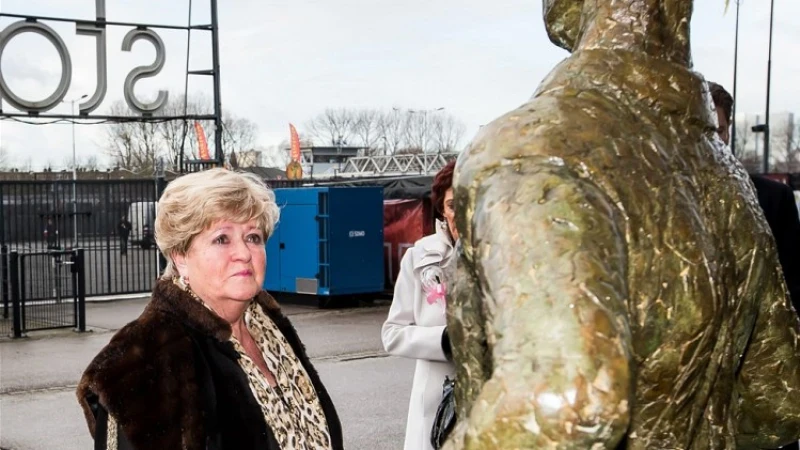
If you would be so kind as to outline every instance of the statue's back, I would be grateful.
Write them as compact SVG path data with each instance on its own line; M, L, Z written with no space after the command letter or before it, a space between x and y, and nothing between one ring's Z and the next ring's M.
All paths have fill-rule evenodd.
M457 208L465 249L459 269L462 280L451 308L451 326L459 369L459 403L462 420L453 442L456 447L488 449L500 442L502 448L604 448L621 442L628 448L734 449L738 445L775 445L800 436L800 360L796 317L789 307L771 236L756 203L747 175L713 136L716 127L702 79L673 60L648 53L592 46L578 51L554 70L530 102L489 124L460 159L456 178Z

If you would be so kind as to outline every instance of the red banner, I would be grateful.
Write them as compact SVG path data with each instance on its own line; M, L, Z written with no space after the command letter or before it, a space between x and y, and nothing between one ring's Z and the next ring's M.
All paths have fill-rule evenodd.
M385 284L387 288L393 287L400 268L400 262L406 250L412 247L416 241L427 235L433 233L433 219L432 210L429 201L416 200L384 200L384 246L385 268Z
M295 127L290 123L291 149L290 156L292 161L299 162L301 157L301 149L299 136Z
M197 121L195 121L194 125L198 143L198 148L199 158L202 160L210 160L209 151L207 141L202 125Z

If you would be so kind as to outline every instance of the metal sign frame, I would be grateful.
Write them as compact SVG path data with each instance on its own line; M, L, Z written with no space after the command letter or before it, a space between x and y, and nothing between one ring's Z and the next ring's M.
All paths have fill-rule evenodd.
M7 112L0 107L0 119L49 119L75 121L92 120L105 120L111 122L145 122L176 120L212 120L215 127L215 159L203 163L220 164L224 159L222 144L222 116L220 92L220 78L217 0L210 0L211 24L182 26L176 25L133 23L106 20L105 0L95 0L96 21L57 17L35 16L0 12L0 17L19 18L0 32L0 62L7 44L15 37L24 33L35 33L46 38L55 48L60 57L62 72L57 88L45 100L31 101L21 98L10 89L0 68L0 100L5 101L19 112ZM185 30L190 34L192 30L209 31L212 36L212 69L190 71L187 64L187 75L211 76L213 80L214 113L210 114L161 115L160 111L168 99L167 91L159 91L156 100L146 103L138 99L133 92L136 81L157 75L163 68L166 58L164 44L157 32L158 29ZM134 43L141 40L149 42L156 49L156 58L152 64L133 68L125 79L123 91L125 102L135 115L96 115L91 113L102 104L107 92L107 57L106 30L109 26L132 27L122 41L122 51L130 51ZM97 83L94 94L79 105L79 114L52 114L47 112L60 104L66 95L72 80L72 67L71 56L62 38L50 27L43 22L68 22L76 24L76 35L94 37L96 41L97 67ZM191 20L191 0L189 8Z

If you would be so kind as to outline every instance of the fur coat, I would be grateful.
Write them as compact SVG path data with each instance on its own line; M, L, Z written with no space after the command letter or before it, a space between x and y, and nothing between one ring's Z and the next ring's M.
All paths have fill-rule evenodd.
M237 362L239 356L229 339L232 327L170 281L159 281L154 288L152 299L141 316L118 331L107 346L97 355L86 370L78 386L77 396L86 418L90 432L97 441L106 440L105 419L109 413L118 423L120 449L242 450L249 449L279 449L276 439L264 420L261 410L250 389L246 375ZM286 338L306 370L318 395L327 420L334 449L343 449L341 426L333 404L293 327L280 310L276 301L264 291L255 298L258 304L274 322Z

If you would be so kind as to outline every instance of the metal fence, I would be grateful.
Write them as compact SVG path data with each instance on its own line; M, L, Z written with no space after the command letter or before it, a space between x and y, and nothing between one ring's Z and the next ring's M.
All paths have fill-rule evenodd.
M145 229L154 225L156 203L167 184L164 178L124 180L97 179L76 181L65 179L0 181L0 244L10 252L17 251L20 255L35 254L40 256L21 257L28 266L25 296L30 301L51 299L53 295L50 281L58 278L52 261L42 255L79 248L84 249L87 297L149 292L158 276L160 255L152 239L148 239ZM320 180L264 180L273 188L289 188L321 184ZM120 232L120 224L124 216L132 229L126 241ZM208 168L197 165L196 170ZM336 182L327 179L327 184ZM3 293L10 292L4 288Z
M21 254L42 253L82 248L85 252L86 276L86 294L90 296L111 295L150 291L158 273L158 252L151 239L147 239L146 227L152 227L155 216L155 204L166 183L163 179L155 180L28 181L0 182L0 197L2 204L0 211L0 244ZM26 295L29 300L49 299L51 293L31 285ZM29 273L47 273L49 262L31 258ZM120 225L124 217L131 225L131 231L125 240Z
M2 299L2 318L0 318L0 336L22 337L25 333L30 331L72 327L80 331L85 331L85 302L86 294L85 271L85 252L81 249L70 251L53 251L29 253L6 252L5 247L0 255L3 270Z

